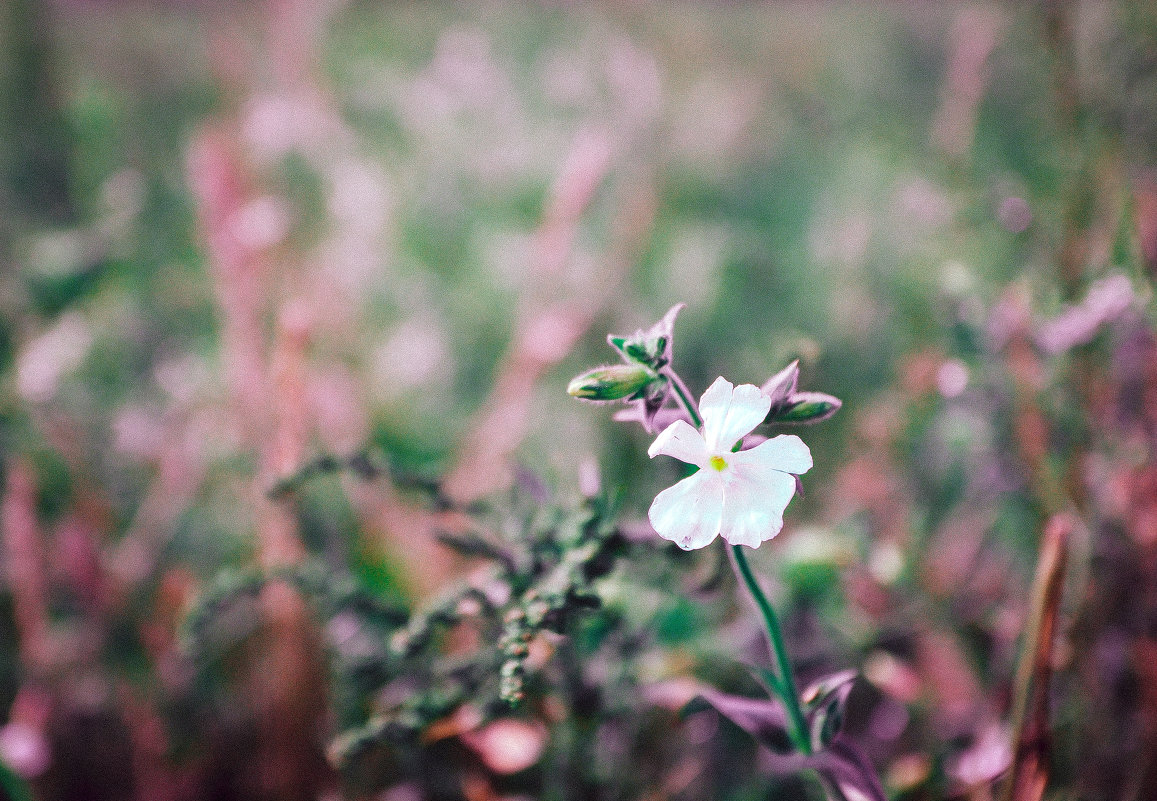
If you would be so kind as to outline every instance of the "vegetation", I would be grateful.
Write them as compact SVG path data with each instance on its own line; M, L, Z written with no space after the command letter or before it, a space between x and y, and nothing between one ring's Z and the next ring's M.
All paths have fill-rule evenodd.
M598 4L162 3L11 0L0 14L0 792L12 799L718 799L833 798L853 786L894 799L1143 799L1157 797L1157 324L1152 298L1157 256L1157 18L1151 4L1054 2L923 7L846 4ZM773 395L763 435L798 434L814 459L775 539L740 554L734 575L724 540L687 552L655 535L646 510L686 466L646 455L657 434L722 375ZM840 785L850 769L812 758L834 750L881 784ZM677 303L687 304L662 344L647 329ZM767 648L761 594L777 617L783 651ZM571 393L621 406L580 405Z

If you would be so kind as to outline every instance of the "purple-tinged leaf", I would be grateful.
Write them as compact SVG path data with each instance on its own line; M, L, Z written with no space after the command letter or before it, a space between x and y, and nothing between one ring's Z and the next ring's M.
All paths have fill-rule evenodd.
M724 693L710 689L703 689L699 696L722 715L751 735L758 742L776 754L783 756L798 756L794 752L788 729L788 720L785 708L778 700L752 698Z
M823 742L823 746L806 755L794 750L791 741L786 710L778 700L736 696L704 688L690 706L699 701L705 702L749 734L771 753L770 765L774 773L785 775L811 769L817 772L832 801L887 801L874 767L861 750L840 735L839 720L856 675L854 671L845 671L825 678L808 688L803 695L814 747L817 739Z
M847 670L826 677L809 686L801 695L805 717L807 721L811 746L817 752L829 746L841 732L847 700L858 674L852 670Z
M812 757L813 763L808 765L817 771L832 801L888 801L874 767L860 749L846 740L836 739L828 748Z

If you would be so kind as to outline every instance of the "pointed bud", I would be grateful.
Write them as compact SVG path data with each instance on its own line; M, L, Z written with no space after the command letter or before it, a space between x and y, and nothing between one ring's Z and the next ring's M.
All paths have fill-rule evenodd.
M833 416L842 407L842 401L835 397L824 393L814 392L800 392L794 394L777 409L773 409L767 422L786 423L813 423L825 420Z
M633 398L659 377L655 372L640 364L622 364L596 368L578 376L571 381L567 389L568 394L578 398L596 401L609 401Z
M796 393L799 376L799 360L797 359L765 382L761 387L761 392L771 398L773 410L780 406L783 402Z

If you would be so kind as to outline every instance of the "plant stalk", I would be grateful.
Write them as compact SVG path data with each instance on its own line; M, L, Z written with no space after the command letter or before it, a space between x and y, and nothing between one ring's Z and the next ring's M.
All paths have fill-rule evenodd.
M703 421L692 398L689 390L678 374L669 368L661 372L670 381L675 393L677 399L690 416L692 424L698 428L703 425Z
M778 692L788 711L789 730L792 741L802 753L810 755L812 751L793 673L788 656L783 635L776 612L759 585L740 545L731 545L732 552L737 570L761 612L778 670L779 682Z

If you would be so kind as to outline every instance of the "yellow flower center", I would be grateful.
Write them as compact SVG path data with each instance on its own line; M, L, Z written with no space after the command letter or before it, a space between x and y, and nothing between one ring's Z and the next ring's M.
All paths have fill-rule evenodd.
M721 456L716 455L710 457L709 464L718 471L723 471L727 466L726 460Z

